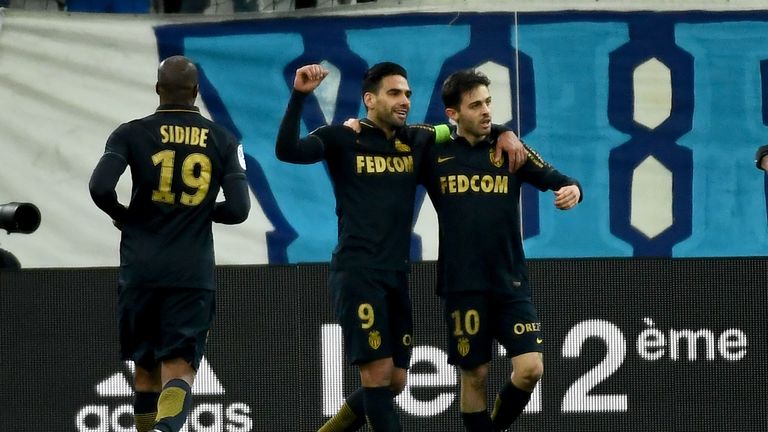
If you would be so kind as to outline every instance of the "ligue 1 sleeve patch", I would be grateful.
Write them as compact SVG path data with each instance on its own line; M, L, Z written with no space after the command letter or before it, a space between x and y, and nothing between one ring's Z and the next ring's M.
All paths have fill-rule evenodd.
M239 144L237 148L237 155L239 163L243 170L247 169L246 168L246 161L244 156L244 152L242 144Z

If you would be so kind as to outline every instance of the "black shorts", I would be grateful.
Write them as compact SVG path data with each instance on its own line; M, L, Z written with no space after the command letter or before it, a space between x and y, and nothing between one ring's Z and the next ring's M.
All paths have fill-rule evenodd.
M337 319L343 330L347 359L353 364L362 364L392 356L395 367L406 369L410 366L413 322L406 272L367 269L331 270L329 282L332 299Z
M184 358L196 371L202 358L208 333L215 314L215 291L203 289L169 288L129 288L120 290L118 301L118 317L122 360L132 360L139 366L148 370L154 369L161 361L176 358Z
M448 344L449 350L448 363L466 369L471 369L491 361L493 357L493 341L497 341L505 348L507 358L530 352L543 352L543 340L540 327L540 322L534 306L529 298L486 292L456 292L443 294L444 318L447 325Z

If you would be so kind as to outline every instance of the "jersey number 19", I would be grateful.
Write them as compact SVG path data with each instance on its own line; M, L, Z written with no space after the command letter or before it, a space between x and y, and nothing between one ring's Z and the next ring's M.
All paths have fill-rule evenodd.
M201 203L208 193L211 177L211 160L203 153L191 153L183 160L181 168L181 179L186 186L196 190L191 194L182 191L179 199L179 203L189 206L195 206ZM171 191L174 172L175 150L163 150L153 155L152 159L155 166L160 165L160 176L158 189L152 192L152 201L170 204L175 204L177 194Z

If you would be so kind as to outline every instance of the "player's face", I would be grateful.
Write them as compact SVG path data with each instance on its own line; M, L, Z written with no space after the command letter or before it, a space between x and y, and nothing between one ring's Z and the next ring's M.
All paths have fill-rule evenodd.
M455 118L460 134L473 143L483 138L489 134L491 129L491 97L487 86L481 85L463 94L459 109L455 113Z
M368 108L368 117L385 130L392 130L404 125L410 108L410 103L411 91L406 78L399 75L390 75L382 79L378 93L367 93L366 105Z

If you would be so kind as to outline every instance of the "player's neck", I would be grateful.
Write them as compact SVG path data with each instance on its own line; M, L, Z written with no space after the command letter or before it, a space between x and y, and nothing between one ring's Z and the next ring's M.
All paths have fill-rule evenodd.
M470 146L474 146L478 143L485 139L487 135L478 136L467 132L462 129L460 125L457 125L456 135L464 138L468 142Z
M376 119L369 115L366 119L383 131L387 139L389 139L393 137L395 133L395 129L391 125L385 124L376 120Z
M160 97L160 105L180 105L193 107L195 103L195 99L188 99L170 98L166 98Z

